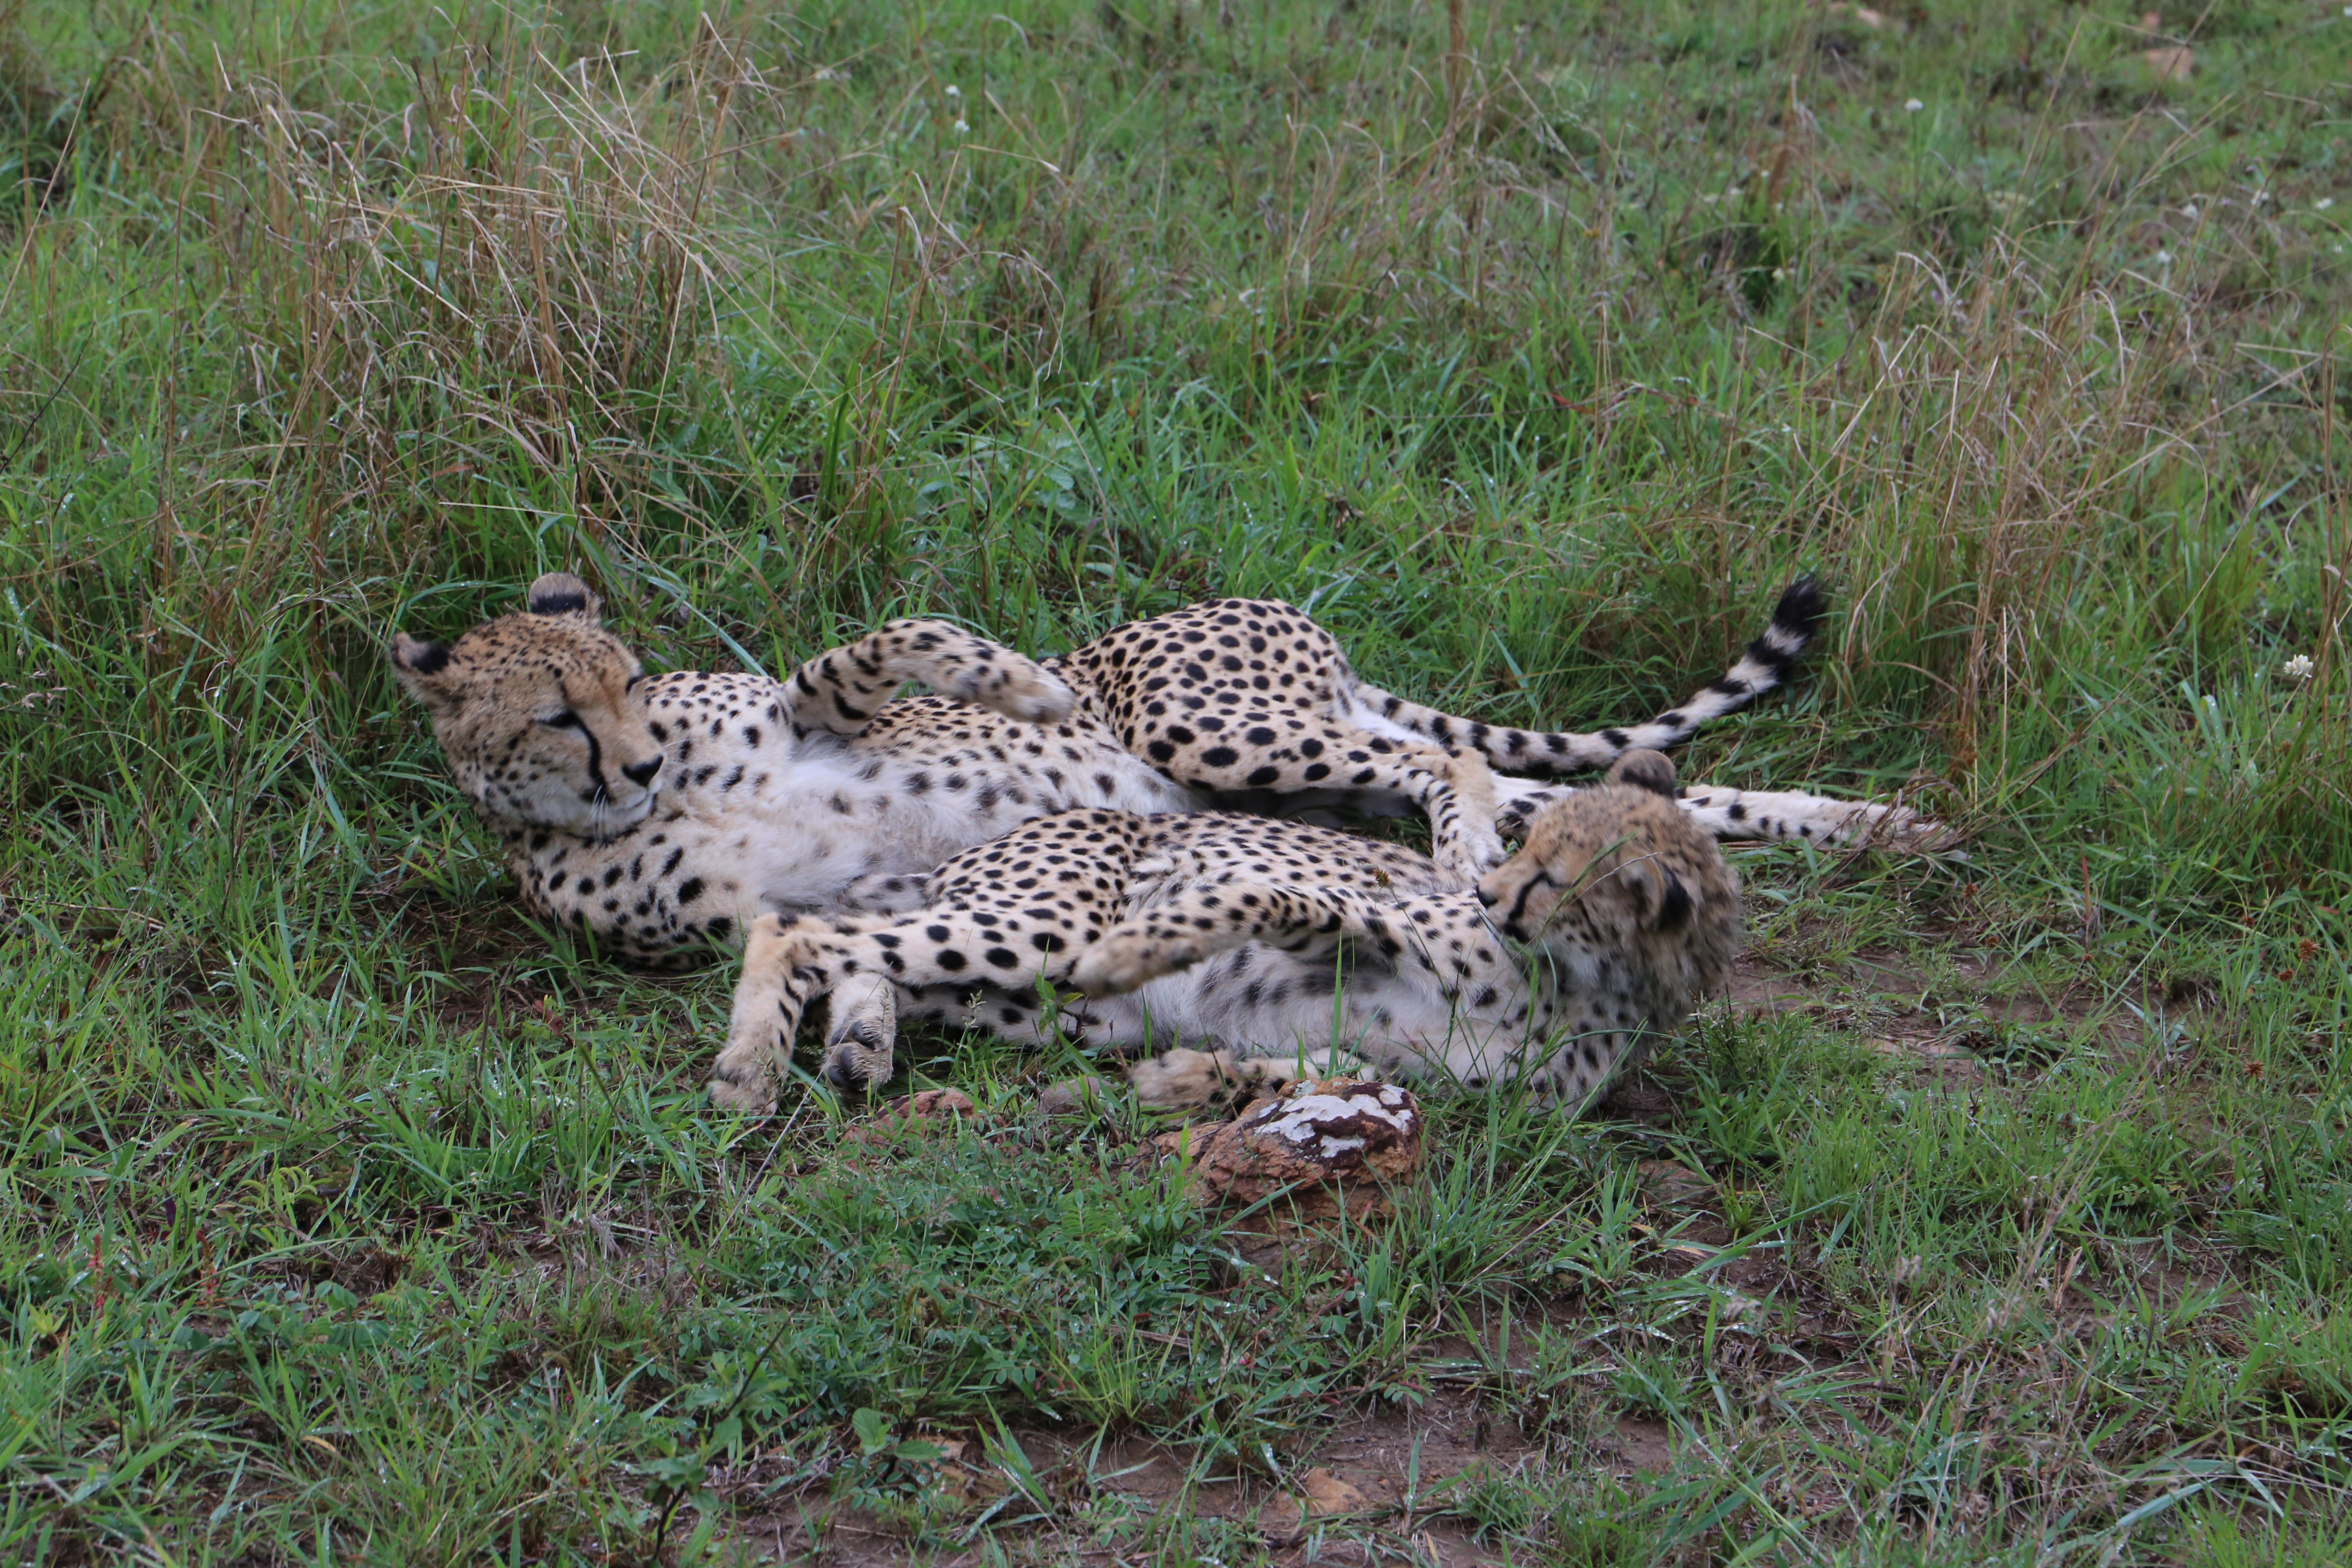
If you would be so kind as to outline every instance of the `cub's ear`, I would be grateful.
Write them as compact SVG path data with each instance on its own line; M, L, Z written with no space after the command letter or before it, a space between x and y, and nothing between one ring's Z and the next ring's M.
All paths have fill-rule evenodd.
M448 683L446 675L452 650L443 643L415 639L404 633L395 632L389 647L389 655L398 682L406 692L429 705L437 705L446 692Z
M1681 930L1690 922L1696 909L1696 897L1687 884L1673 871L1654 866L1652 884L1656 896L1650 923L1654 929L1669 932Z
M1601 880L1621 886L1630 901L1637 922L1645 929L1671 933L1687 927L1696 912L1703 893L1653 857L1636 852L1630 855Z
M581 578L565 572L551 572L537 578L527 592L526 605L530 613L541 616L578 616L593 626L599 622L602 603Z
M1634 785L1671 799L1675 796L1677 787L1675 763L1664 754L1652 749L1633 749L1622 755L1607 773L1605 783Z

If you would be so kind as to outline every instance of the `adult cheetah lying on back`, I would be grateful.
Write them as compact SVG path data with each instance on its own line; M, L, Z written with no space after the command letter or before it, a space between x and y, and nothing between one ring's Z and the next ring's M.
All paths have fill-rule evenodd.
M750 673L645 674L634 654L599 624L600 601L577 577L555 572L531 584L524 610L492 620L446 645L396 635L389 651L400 684L427 708L460 787L499 834L527 903L544 918L582 930L619 957L661 963L736 937L761 912L886 912L917 897L908 879L1030 819L1080 806L1145 814L1204 810L1226 790L1429 813L1437 862L1468 878L1501 858L1496 823L1460 813L1447 752L1471 747L1500 766L1549 774L1601 768L1633 747L1667 745L1776 685L1809 638L1822 603L1809 583L1785 593L1771 626L1722 679L1650 724L1582 736L1486 726L1409 703L1357 679L1332 637L1289 605L1223 600L1120 627L1063 658L1037 662L940 621L899 621L809 660L784 681ZM1921 828L1905 810L1812 796L1702 787L1684 790L1681 809L1724 838L1904 837ZM1496 778L1501 830L1517 834L1568 786L1528 778ZM907 680L927 681L940 696L888 700Z
M1058 1026L1087 1047L1126 1051L1198 1042L1137 1064L1129 1076L1144 1103L1175 1107L1215 1102L1239 1088L1277 1089L1349 1053L1390 1071L1444 1073L1471 1087L1516 1079L1551 1102L1576 1105L1726 980L1739 930L1737 882L1713 838L1675 805L1673 764L1654 751L1622 757L1601 786L1578 791L1541 812L1521 850L1468 888L1415 852L1292 822L1220 816L1143 817L1099 809L1057 814L949 862L930 879L926 907L897 916L756 921L711 1092L721 1107L772 1110L779 1067L811 1002L830 998L826 1076L845 1088L891 1077L896 1021L903 1016L984 1026L1024 1043L1049 1037L1037 988L1073 986L1091 998L1063 1010Z

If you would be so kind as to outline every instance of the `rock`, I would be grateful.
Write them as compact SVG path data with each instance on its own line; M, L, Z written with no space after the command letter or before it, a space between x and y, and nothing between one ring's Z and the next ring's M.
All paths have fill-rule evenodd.
M1256 1525L1274 1545L1288 1545L1303 1538L1310 1521L1369 1510L1374 1504L1360 1489L1325 1468L1315 1468L1298 1477L1295 1493L1278 1493L1260 1508Z
M927 1120L954 1117L972 1118L979 1113L975 1102L962 1091L951 1089L923 1090L893 1104L890 1113L909 1120Z
M1279 1097L1259 1101L1237 1120L1215 1131L1202 1149L1198 1130L1189 1130L1199 1154L1196 1173L1207 1199L1247 1205L1286 1189L1318 1190L1322 1195L1400 1182L1418 1171L1425 1157L1423 1118L1413 1095L1395 1085L1370 1079L1304 1080Z
M843 1142L856 1146L880 1146L897 1142L906 1135L928 1131L935 1122L978 1118L980 1110L973 1100L960 1089L928 1089L896 1100L876 1114L869 1125L850 1127L842 1134Z
M1106 1081L1097 1076L1088 1075L1081 1078L1061 1080L1049 1085L1041 1092L1037 1102L1040 1112L1050 1119L1086 1115L1103 1103L1106 1093Z

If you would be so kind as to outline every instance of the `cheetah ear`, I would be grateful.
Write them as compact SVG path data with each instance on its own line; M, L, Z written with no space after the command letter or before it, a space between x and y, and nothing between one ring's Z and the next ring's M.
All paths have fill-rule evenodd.
M1638 748L1623 753L1607 772L1605 782L1640 787L1671 799L1675 796L1677 788L1675 764L1666 755L1653 749Z
M537 578L527 592L526 605L530 614L544 616L577 616L593 626L600 620L601 602L580 577L565 572L550 572Z
M1672 869L1654 868L1652 885L1656 894L1649 923L1654 929L1664 931L1677 931L1689 924L1696 908L1696 900L1688 886Z
M447 670L452 650L443 643L415 638L396 631L387 650L396 678L403 689L429 707L438 708L446 701L452 681Z

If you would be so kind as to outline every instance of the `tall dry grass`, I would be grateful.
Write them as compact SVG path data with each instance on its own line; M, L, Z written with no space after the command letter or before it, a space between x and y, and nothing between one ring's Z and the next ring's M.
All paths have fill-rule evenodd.
M1637 117L1609 78L1465 14L1391 34L1378 71L1304 54L1291 88L1244 92L1205 118L1180 84L1240 48L1245 29L1180 7L1161 23L1073 14L1045 42L986 23L956 53L871 54L863 30L755 9L693 22L658 58L491 14L412 70L289 48L236 58L161 19L110 53L76 134L139 202L112 212L92 187L22 226L14 308L37 335L89 293L91 247L132 245L163 287L171 332L146 344L154 510L146 583L172 610L141 613L151 677L179 658L171 623L224 651L263 608L308 593L338 605L315 654L352 679L369 656L352 632L404 591L513 576L541 556L575 555L697 601L677 654L787 655L799 634L900 604L963 610L1018 636L1243 583L1312 597L1265 563L1340 557L1395 595L1339 600L1340 621L1456 681L1464 703L1528 689L1493 654L1497 629L1540 704L1579 659L1612 650L1683 667L1736 647L1771 579L1825 563L1844 606L1829 699L1843 720L1890 715L1927 737L1909 760L1997 817L2065 746L2143 752L2168 725L2203 744L2175 689L2246 691L2284 649L2320 659L2312 683L2234 723L2225 765L2190 768L2189 815L2341 824L2347 666L2335 650L2344 546L2315 480L2326 442L2314 239L2241 172L2205 184L2217 127L2123 99L2071 64L2015 114L2023 153L1997 174L1968 175L1922 121L1860 166L1838 106L1867 89L1822 16L1769 36L1785 85L1723 93L1628 72L1667 108ZM1433 610L1440 563L1496 584ZM1049 51L1069 68L1011 82L996 65ZM1819 771L1839 748L1820 741L1788 765Z

